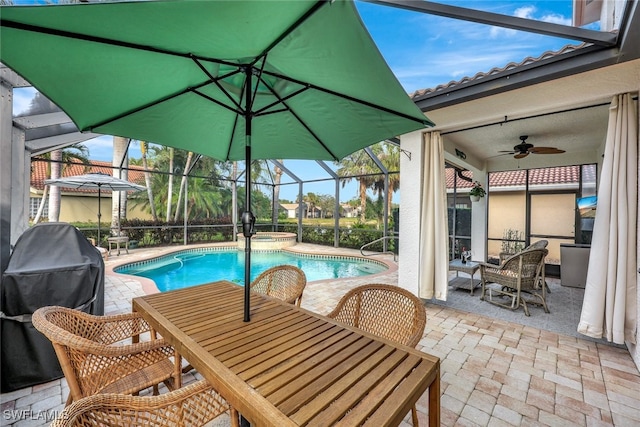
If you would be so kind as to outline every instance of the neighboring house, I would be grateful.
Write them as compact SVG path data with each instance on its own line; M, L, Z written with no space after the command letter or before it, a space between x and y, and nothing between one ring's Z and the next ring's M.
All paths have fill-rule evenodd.
M61 201L59 221L64 222L96 222L98 210L98 191L94 189L79 189L60 187ZM29 201L29 220L34 218L41 202L44 189L44 181L49 178L48 173L48 162L35 160L31 164L30 190ZM62 177L96 173L113 174L112 163L100 161L91 161L91 165L87 170L83 164L66 165L62 173ZM111 215L112 205L112 192L107 190L101 190L101 206L102 222L108 221ZM145 184L143 168L130 165L128 175L130 181L141 185ZM150 214L137 207L127 204L127 218L151 219ZM47 199L42 218L47 218L48 204Z
M280 205L281 209L285 211L287 215L287 218L299 218L298 213L300 205L297 203L281 203ZM303 213L302 217L305 218L307 214L307 209L306 204L302 203L303 209Z
M307 217L312 218L322 218L322 210L320 207L316 206L312 206L311 208L307 210Z
M343 203L340 205L341 209L341 216L342 216L346 218L351 218L358 217L360 212L360 208L358 207L353 207L347 203Z

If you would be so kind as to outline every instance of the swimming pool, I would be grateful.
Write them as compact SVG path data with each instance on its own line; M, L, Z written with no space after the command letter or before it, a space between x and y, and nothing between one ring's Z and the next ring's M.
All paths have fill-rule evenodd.
M224 250L216 249L200 249L177 252L158 258L126 265L113 269L117 273L146 277L154 281L161 292L177 289L218 280L229 280L240 284L244 284L244 251L233 249ZM293 265L305 271L308 281L361 276L383 272L388 268L382 263L355 257L306 255L280 251L259 251L251 253L251 280L255 279L261 272L271 267L286 264Z

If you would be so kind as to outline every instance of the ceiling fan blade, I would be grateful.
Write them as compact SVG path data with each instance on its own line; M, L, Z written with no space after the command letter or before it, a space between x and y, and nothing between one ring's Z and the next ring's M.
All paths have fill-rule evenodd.
M525 157L528 156L529 153L519 153L515 155L514 156L515 159L520 159Z
M508 154L516 154L516 152L512 150L500 150L497 152L501 153Z
M503 156L515 154L514 152L503 152L503 153L492 156L487 157L487 159L489 159Z
M553 147L535 147L531 149L528 151L535 154L554 154L563 153L566 151Z

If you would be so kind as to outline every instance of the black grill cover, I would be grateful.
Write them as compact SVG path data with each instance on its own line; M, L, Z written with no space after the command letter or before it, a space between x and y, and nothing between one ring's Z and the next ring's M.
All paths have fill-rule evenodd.
M43 223L32 227L23 233L17 241L0 284L1 350L1 389L3 393L61 378L63 374L52 345L48 339L33 327L30 315L37 309L44 306L55 305L78 309L96 315L104 315L104 264L101 254L84 236L79 230L67 223Z

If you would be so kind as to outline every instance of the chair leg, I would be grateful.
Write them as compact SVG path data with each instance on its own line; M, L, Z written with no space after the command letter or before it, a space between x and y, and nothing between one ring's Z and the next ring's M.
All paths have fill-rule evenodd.
M412 411L412 421L413 427L418 427L419 424L418 419L416 406L414 405L412 408L411 413Z
M233 408L230 408L230 415L231 427L239 427L239 414L237 410Z

